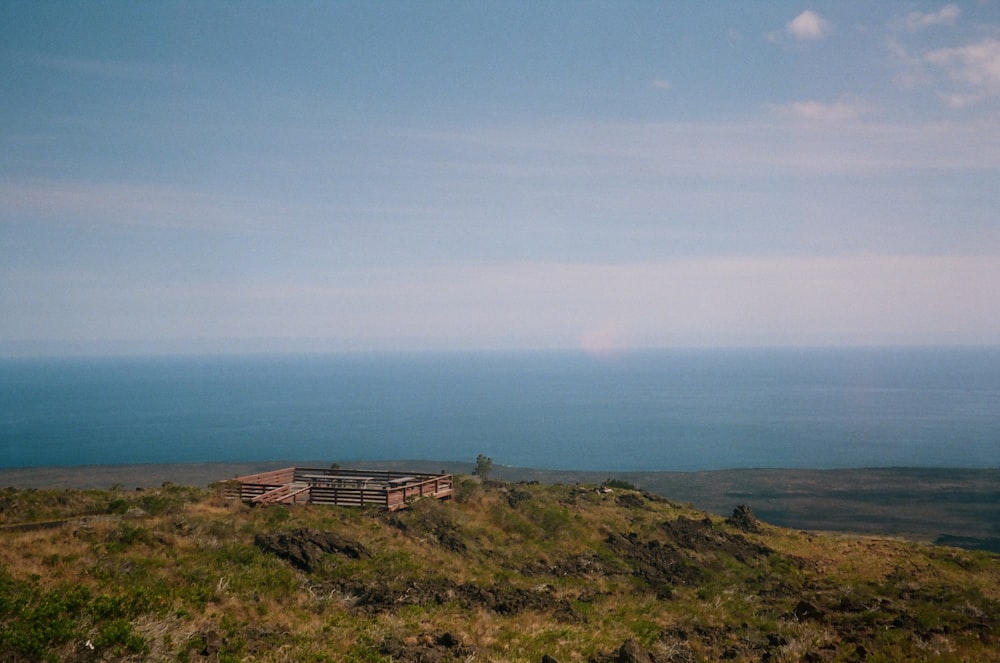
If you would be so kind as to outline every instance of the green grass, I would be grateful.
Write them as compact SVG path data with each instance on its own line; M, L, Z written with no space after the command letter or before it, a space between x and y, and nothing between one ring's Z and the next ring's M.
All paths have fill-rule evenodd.
M103 660L168 661L220 660L387 661L386 642L408 643L416 657L441 634L450 633L481 662L539 661L545 653L561 661L585 661L634 639L662 658L680 660L795 661L811 657L850 661L861 645L870 661L989 660L1000 647L1000 565L997 555L880 539L806 534L764 525L758 534L745 534L690 508L647 497L620 484L610 494L589 486L516 485L457 477L458 498L449 502L423 500L394 515L374 509L269 506L256 509L226 501L212 491L175 486L145 491L0 491L3 525L62 519L66 523L51 529L0 531L0 661L67 660L88 645ZM326 553L308 574L254 543L258 532L332 531L361 543L370 553L358 559ZM821 618L798 620L791 612L803 599L820 609ZM688 518L693 540L673 538L680 517ZM610 545L609 536L631 537L635 550ZM369 604L360 604L358 592L370 591Z

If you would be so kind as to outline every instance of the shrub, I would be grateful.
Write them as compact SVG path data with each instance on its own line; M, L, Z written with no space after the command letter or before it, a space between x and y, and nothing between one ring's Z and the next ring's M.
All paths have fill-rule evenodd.
M65 585L46 592L38 592L37 586L12 579L9 575L1 574L0 579L0 654L13 650L29 660L58 660L49 650L73 639L79 639L82 634L77 624L89 597L88 589L79 586Z
M134 632L130 623L124 619L116 619L102 625L93 642L95 648L100 650L111 649L117 654L123 651L128 651L134 653L145 653L149 651L149 647L142 636Z
M121 552L136 543L150 541L150 536L149 532L145 527L139 526L133 526L123 521L116 529L108 533L106 543L108 551L112 553Z
M604 487L626 490L640 490L637 486L625 480L614 478L608 478L603 484Z

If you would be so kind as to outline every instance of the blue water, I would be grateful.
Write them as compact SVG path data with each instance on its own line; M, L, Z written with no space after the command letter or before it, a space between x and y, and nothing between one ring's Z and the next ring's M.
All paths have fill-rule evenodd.
M573 352L534 353L47 359L0 359L0 467L65 466L95 464L284 460L328 460L342 463L360 460L417 459L472 461L482 452L499 464L581 470L692 470L753 467L810 468L911 466L1000 467L1000 348L891 349L645 350L604 360Z

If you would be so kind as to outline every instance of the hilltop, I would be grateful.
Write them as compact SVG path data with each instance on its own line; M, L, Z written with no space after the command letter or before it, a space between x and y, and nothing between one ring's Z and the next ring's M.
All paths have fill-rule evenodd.
M239 661L594 661L990 661L1000 649L1000 557L993 554L884 538L809 533L761 523L747 507L727 517L706 513L614 480L609 485L490 481L458 476L454 501L421 500L402 512L317 506L250 507L224 499L220 490L171 485L145 490L1 490L0 506L0 661L68 660Z
M728 515L736 504L748 502L763 521L794 529L867 534L1000 552L1000 469L924 468L782 469L739 469L690 472L662 471L602 472L530 468L496 465L492 476L509 481L537 481L550 484L599 483L610 478L623 480L660 495L720 515ZM27 488L59 488L156 487L165 482L204 487L221 479L297 465L295 461L274 460L266 462L114 465L67 467L0 469L0 485ZM466 473L472 469L471 463L453 461L401 460L354 462L351 467L378 470ZM305 461L306 466L325 467L330 460Z

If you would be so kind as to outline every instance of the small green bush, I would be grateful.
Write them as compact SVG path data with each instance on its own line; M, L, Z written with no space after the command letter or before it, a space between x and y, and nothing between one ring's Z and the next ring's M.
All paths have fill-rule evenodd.
M94 648L100 650L110 650L117 655L126 652L139 653L147 653L149 648L144 638L140 635L135 633L130 623L124 619L115 619L102 625L93 641Z
M108 552L115 553L121 552L137 543L147 543L150 539L149 531L145 527L139 526L134 526L126 522L121 522L117 528L109 533L106 538L106 545Z
M603 484L604 487L625 490L640 490L637 486L626 480L614 478L608 478Z
M110 501L105 511L109 514L114 514L123 515L128 511L129 505L127 501L119 497L116 497Z
M65 585L48 592L38 592L36 586L15 580L0 570L0 654L12 650L28 660L57 660L51 649L83 636L78 621L90 597L87 589L79 586Z

